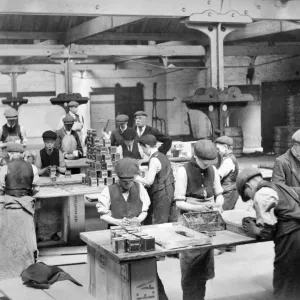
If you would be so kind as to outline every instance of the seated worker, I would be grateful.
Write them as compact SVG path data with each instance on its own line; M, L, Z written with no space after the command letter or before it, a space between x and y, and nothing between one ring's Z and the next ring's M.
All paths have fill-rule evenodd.
M234 209L236 203L239 197L239 195L236 189L236 180L239 170L239 168L237 160L232 152L233 148L233 139L227 136L222 136L214 140L219 153L221 156L221 164L218 169L218 173L221 179L222 188L224 189L223 195L224 199L223 210L230 210Z
M146 217L150 202L149 196L142 184L135 181L135 178L139 172L139 166L136 160L129 158L123 158L116 162L115 171L119 179L116 183L104 188L98 199L96 206L102 220L106 221L109 225L128 226L132 222L136 223L137 222L142 223ZM168 300L164 290L164 288L160 279L157 274L158 289L159 293L159 300Z
M247 218L243 220L243 227L249 233L261 239L273 239L275 246L275 254L273 280L274 294L276 300L295 300L300 299L300 279L299 275L300 261L300 201L298 196L292 188L282 183L276 183L263 180L262 175L257 168L246 168L238 175L237 182L237 189L243 200L253 199L256 213L256 219Z
M27 142L25 130L24 130L23 126L19 125L18 122L18 112L15 108L10 107L5 110L4 115L7 119L7 123L0 128L0 148L5 148L7 142L17 142L21 144L25 147L26 147L26 142Z
M127 126L129 118L127 115L121 114L116 117L117 129L116 129L112 132L110 136L111 144L113 146L121 146L124 140L123 135L124 131L128 128Z
M64 160L64 156L62 152L55 148L54 148L57 137L56 133L53 131L45 131L42 136L45 146L43 149L37 152L35 160L35 165L37 168L40 176L50 176L50 167L56 167L57 171L60 173L64 174L66 170L65 162Z
M56 132L57 136L56 142L54 147L62 152L65 159L71 159L69 160L78 159L82 157L83 157L83 150L81 142L77 132L72 129L75 120L70 115L66 115L66 116L63 120L64 126Z
M155 136L149 134L141 137L138 141L145 154L150 157L149 165L149 169L144 178L137 176L136 180L147 186L149 195L150 195L152 208L149 213L150 220L149 221L150 224L159 224L169 222L177 222L177 212L176 205L174 201L174 177L172 168L169 160L166 155L158 151L156 146L157 142Z
M23 159L23 153L24 149L22 145L10 141L7 145L7 150L9 158L8 164L0 168L0 189L2 196L0 196L0 280L16 277L20 276L22 270L35 262L37 250L36 237L34 223L35 200L33 196L39 189L39 177L36 167Z
M156 137L157 141L161 142L162 144L158 149L158 151L164 154L168 154L167 153L170 149L172 144L172 140L170 136L166 134L161 133L158 129L146 125L147 119L147 114L143 111L137 111L135 114L135 123L136 125L134 129L136 130L138 137L141 137L148 134L154 135Z
M293 188L300 197L300 129L293 134L292 138L293 146L287 152L280 156L276 158L274 167L273 169L272 182L283 183Z
M180 211L179 216L179 221L182 221L182 214L188 212L203 212L208 211L212 208L221 210L224 200L222 195L223 191L220 181L219 175L216 169L213 165L217 160L218 151L214 143L209 140L199 140L194 147L194 155L188 163L178 168L176 175L175 186L175 199L177 207ZM183 300L203 300L205 297L206 285L206 281L214 277L214 250L209 250L201 251L190 250L184 252L180 255L181 275L181 282L183 293Z
M140 146L137 140L136 139L136 132L133 128L129 128L124 131L122 135L123 139L123 141L119 147L117 149L117 153L120 153L121 157L121 158L126 157L133 158L139 160L141 160L144 155L143 156L143 151Z

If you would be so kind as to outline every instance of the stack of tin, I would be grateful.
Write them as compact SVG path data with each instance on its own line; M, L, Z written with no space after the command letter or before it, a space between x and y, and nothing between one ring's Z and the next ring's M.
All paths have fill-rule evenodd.
M114 170L116 162L120 159L120 155L117 151L117 146L111 146L110 140L103 140L97 136L96 130L90 129L87 134L87 158L91 160L89 162L90 166L85 170L85 175L82 180L82 183L86 185L93 186L109 185L115 183L117 176Z
M129 226L125 227L117 226L113 226L110 230L111 236L111 240L113 252L118 254L123 253L129 252L127 253L144 252L155 251L155 238L147 234L140 231L141 226Z

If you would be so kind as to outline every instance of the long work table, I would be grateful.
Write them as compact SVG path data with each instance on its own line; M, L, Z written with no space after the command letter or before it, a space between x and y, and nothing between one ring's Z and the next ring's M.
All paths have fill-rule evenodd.
M54 198L60 197L62 201L63 213L63 220L62 237L64 241L70 245L77 245L82 244L79 234L85 231L85 202L84 195L90 194L101 193L104 187L105 186L91 187L80 184L83 174L77 174L68 179L63 176L58 177L56 182L54 182L48 177L41 177L40 180L41 185L40 190L35 196L36 200L45 199L50 200Z
M88 247L89 287L89 292L99 300L113 300L117 299L124 300L136 300L147 299L158 300L157 275L157 261L156 257L179 253L189 250L211 249L226 246L234 246L258 242L253 238L226 230L216 232L216 236L211 238L211 243L206 243L208 237L191 229L175 223L166 223L166 224L143 226L142 231L159 239L163 240L174 239L174 235L178 226L184 227L185 231L193 233L203 244L181 248L167 249L156 244L155 251L117 254L113 252L112 245L110 241L110 231L108 230L81 233L80 236L83 241L87 243Z

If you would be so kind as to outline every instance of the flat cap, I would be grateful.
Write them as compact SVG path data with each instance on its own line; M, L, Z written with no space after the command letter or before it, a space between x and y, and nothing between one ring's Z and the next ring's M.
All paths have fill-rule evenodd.
M215 143L221 144L225 144L229 146L233 146L233 139L230 137L226 136L222 136L218 138L215 141Z
M139 111L135 112L134 116L136 117L137 116L147 116L146 112L144 111Z
M124 114L121 114L116 117L116 121L121 123L126 122L128 122L129 118L128 116Z
M22 153L24 152L24 148L23 145L13 142L8 142L7 145L7 152L18 152Z
M298 143L300 143L300 129L296 131L292 136L292 141Z
M125 130L122 134L123 139L126 141L131 141L135 139L137 135L136 131L134 129L130 128L129 128Z
M207 140L203 139L204 140L199 140L194 146L194 153L199 159L203 160L208 163L213 164L215 164L217 161L217 157L218 153L217 149L215 145L211 140Z
M67 114L63 119L64 124L73 124L75 120L74 119L73 117Z
M57 136L57 134L53 131L52 131L48 130L50 131L45 131L42 136L43 139L51 139L56 140Z
M137 160L130 158L125 158L118 160L115 167L115 171L118 177L122 179L130 179L134 178L135 175L138 175L139 171L139 166Z
M236 182L237 190L241 197L243 201L246 201L250 199L244 195L244 191L246 183L253 178L257 176L262 176L262 175L259 169L251 167L252 168L246 168L241 171L238 176Z
M68 103L68 107L78 107L79 105L80 104L76 101L71 101Z
M8 119L14 119L18 118L18 111L15 109L11 107L9 108L7 108L4 112L4 116Z
M148 134L143 136L138 139L138 142L144 145L148 145L152 147L156 145L157 144L157 140L155 136L150 134Z

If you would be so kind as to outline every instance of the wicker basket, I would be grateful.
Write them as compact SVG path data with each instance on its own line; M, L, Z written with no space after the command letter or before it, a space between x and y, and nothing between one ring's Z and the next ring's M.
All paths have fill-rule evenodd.
M197 212L187 213L183 214L183 221L185 226L198 232L209 231L218 231L225 230L225 223L221 215L218 211L213 211L211 212Z

